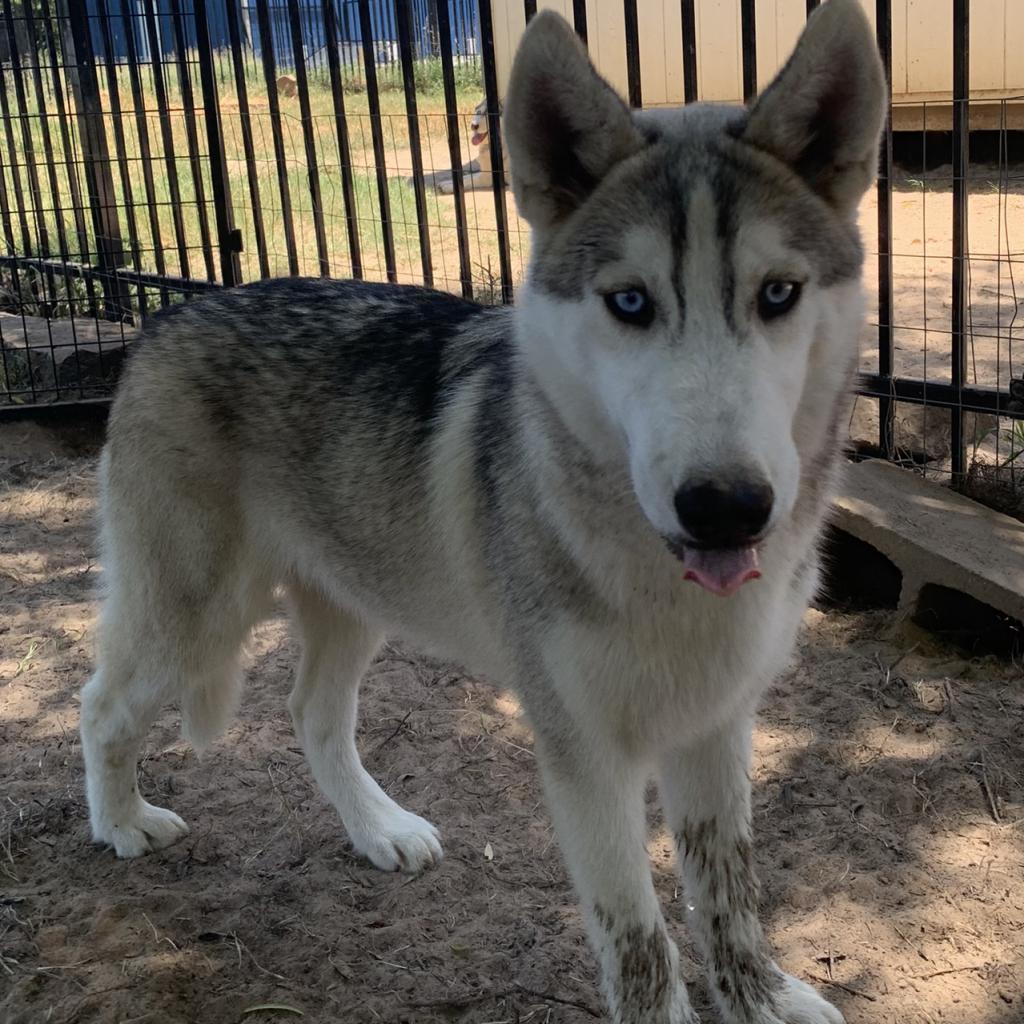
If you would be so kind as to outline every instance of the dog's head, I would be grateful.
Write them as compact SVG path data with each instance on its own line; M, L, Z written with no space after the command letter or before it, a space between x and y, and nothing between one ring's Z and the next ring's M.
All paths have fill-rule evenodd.
M506 103L505 126L518 208L532 227L533 253L520 314L519 341L536 378L575 435L598 457L626 461L640 508L698 582L717 593L730 593L757 572L758 546L794 512L803 477L814 471L848 382L862 317L860 242L855 221L857 204L875 176L886 98L884 75L871 30L857 0L828 0L811 18L789 62L749 109L697 104L676 111L631 112L595 70L571 28L555 14L538 15L527 30L514 64Z
M487 139L489 131L488 110L486 97L476 106L469 124L471 136L470 140L472 145L478 147L482 146ZM499 105L499 115L501 110Z

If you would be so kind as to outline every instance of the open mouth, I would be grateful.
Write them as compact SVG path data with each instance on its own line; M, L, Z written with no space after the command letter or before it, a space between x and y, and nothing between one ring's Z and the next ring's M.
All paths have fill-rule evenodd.
M471 137L471 144L475 146L481 145L487 136L487 132L483 132L475 130Z
M734 594L744 583L761 577L758 549L755 543L727 548L704 548L669 539L668 548L684 566L684 579L693 581L713 594L724 597Z

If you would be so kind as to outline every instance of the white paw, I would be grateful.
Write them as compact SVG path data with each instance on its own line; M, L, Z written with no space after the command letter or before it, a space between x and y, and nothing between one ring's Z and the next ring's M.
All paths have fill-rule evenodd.
M416 874L435 866L441 861L443 854L437 829L428 821L393 804L376 810L372 816L364 815L358 826L349 825L348 830L355 851L372 862L378 869L386 871L400 871L410 874Z
M161 849L175 842L189 831L188 825L174 812L139 800L138 804L129 812L115 821L94 825L93 832L95 840L111 845L119 858L132 858Z
M443 195L450 195L454 193L454 184L448 181L439 183L436 187L437 192Z
M783 974L783 988L775 994L776 1013L779 1024L845 1024L843 1016L838 1009L828 1002L813 988L797 978ZM775 1024L776 1016L769 1018L770 1024Z

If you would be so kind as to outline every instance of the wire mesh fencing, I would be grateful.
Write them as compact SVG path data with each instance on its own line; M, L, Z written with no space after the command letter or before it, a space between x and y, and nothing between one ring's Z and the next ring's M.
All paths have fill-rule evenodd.
M107 398L123 358L124 348L147 313L207 289L283 274L349 276L435 286L489 302L507 300L524 264L524 234L507 201L502 163L490 171L489 154L501 148L485 140L498 114L488 117L477 3L367 0L27 0L0 5L5 46L0 67L0 231L0 355L0 404L21 405Z
M109 399L127 345L148 313L206 290L284 274L325 275L425 284L489 302L509 302L523 273L530 238L511 201L501 135L496 39L537 12L531 0L0 0L0 408ZM1018 234L1024 215L1024 97L971 97L969 0L952 0L951 94L941 100L894 104L877 185L860 210L872 315L863 335L858 404L849 431L854 449L923 468L1011 507L1024 489L1024 374L1018 276L1024 253ZM645 47L657 46L669 56L679 103L702 99L709 15L698 0L669 4L680 28L676 40L645 36L648 12L633 0L567 0L561 6L582 37L621 22L625 93L634 107L644 104ZM758 34L765 14L752 0L736 0L737 58L745 98L759 87ZM892 68L892 0L876 0L872 10L883 60Z

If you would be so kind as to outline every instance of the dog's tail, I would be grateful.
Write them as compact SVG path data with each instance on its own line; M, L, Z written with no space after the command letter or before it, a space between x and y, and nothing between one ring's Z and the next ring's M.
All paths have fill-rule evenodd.
M242 683L241 669L237 659L218 673L207 673L191 682L182 697L181 705L182 727L183 736L201 754L225 731L235 716L240 702Z

